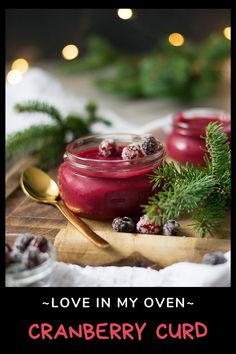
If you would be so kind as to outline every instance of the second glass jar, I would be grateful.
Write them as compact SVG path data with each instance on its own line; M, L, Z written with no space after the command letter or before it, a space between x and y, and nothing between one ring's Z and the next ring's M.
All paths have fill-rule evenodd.
M168 156L177 161L184 163L189 162L198 165L204 165L203 157L205 154L205 146L203 138L200 137L205 135L205 129L209 122L216 122L222 125L224 132L227 134L229 142L231 135L231 122L229 113L217 109L207 108L194 108L196 109L191 109L175 114L173 118L173 128L171 133L167 136L166 143L166 148Z

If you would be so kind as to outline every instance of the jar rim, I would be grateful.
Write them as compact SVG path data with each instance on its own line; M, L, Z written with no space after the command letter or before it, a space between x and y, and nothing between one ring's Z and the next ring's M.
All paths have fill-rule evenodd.
M193 119L197 116L199 118L203 118L216 117L221 121L225 122L229 122L231 121L231 117L230 113L224 110L215 108L207 107L196 107L194 108L188 109L181 111L179 111L176 115L175 113L175 117L177 117L181 114L184 119L189 120Z
M94 167L98 164L102 164L104 166L111 166L115 167L116 166L125 167L129 165L137 165L145 163L150 163L150 162L164 158L165 154L165 150L162 144L160 149L157 153L150 155L145 155L145 156L130 160L121 160L93 159L76 155L76 154L71 151L72 147L77 143L78 147L83 145L87 139L87 141L94 139L101 139L111 138L115 136L124 137L129 137L137 140L137 141L141 139L142 135L132 133L116 132L111 132L109 133L100 133L88 135L78 138L74 140L66 146L66 151L64 157L68 158L74 165L86 165L86 163L93 163Z
M207 121L215 121L222 125L227 132L230 132L231 122L231 116L229 112L220 109L204 107L200 107L198 108L193 108L180 111L174 114L173 121L173 126L181 130L185 135L184 131L191 129L191 133L200 134L205 129L205 125L207 125ZM206 120L206 123L200 122L197 120Z

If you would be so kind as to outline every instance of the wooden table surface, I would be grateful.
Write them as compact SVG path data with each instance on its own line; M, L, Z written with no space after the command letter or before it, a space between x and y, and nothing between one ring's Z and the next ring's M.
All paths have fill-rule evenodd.
M49 205L41 204L35 202L25 195L19 185L19 177L22 169L16 169L14 187L15 187L12 192L6 199L6 235L8 242L12 244L18 233L24 233L29 232L37 235L44 236L54 243L54 239L61 228L66 227L67 223L64 217L57 208ZM52 170L48 172L52 178L56 179L56 170ZM48 218L44 218L46 214Z

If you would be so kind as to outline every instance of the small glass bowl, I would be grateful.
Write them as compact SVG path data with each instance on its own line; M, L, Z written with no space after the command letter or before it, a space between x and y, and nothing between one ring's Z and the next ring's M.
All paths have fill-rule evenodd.
M48 242L48 251L49 257L46 261L35 267L31 269L28 269L16 272L10 271L6 268L5 275L6 287L51 287L51 275L52 275L56 260L56 252L55 248L52 243Z

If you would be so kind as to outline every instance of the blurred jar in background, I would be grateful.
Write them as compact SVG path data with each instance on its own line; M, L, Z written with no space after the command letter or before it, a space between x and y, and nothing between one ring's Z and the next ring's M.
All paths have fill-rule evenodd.
M166 143L166 148L168 156L177 161L184 163L189 162L195 164L204 165L203 157L205 153L203 150L205 148L204 139L200 138L205 135L205 129L209 122L213 121L218 122L221 124L230 142L231 134L231 123L230 114L221 110L209 108L195 108L180 112L174 115L173 120L172 132L167 136Z

